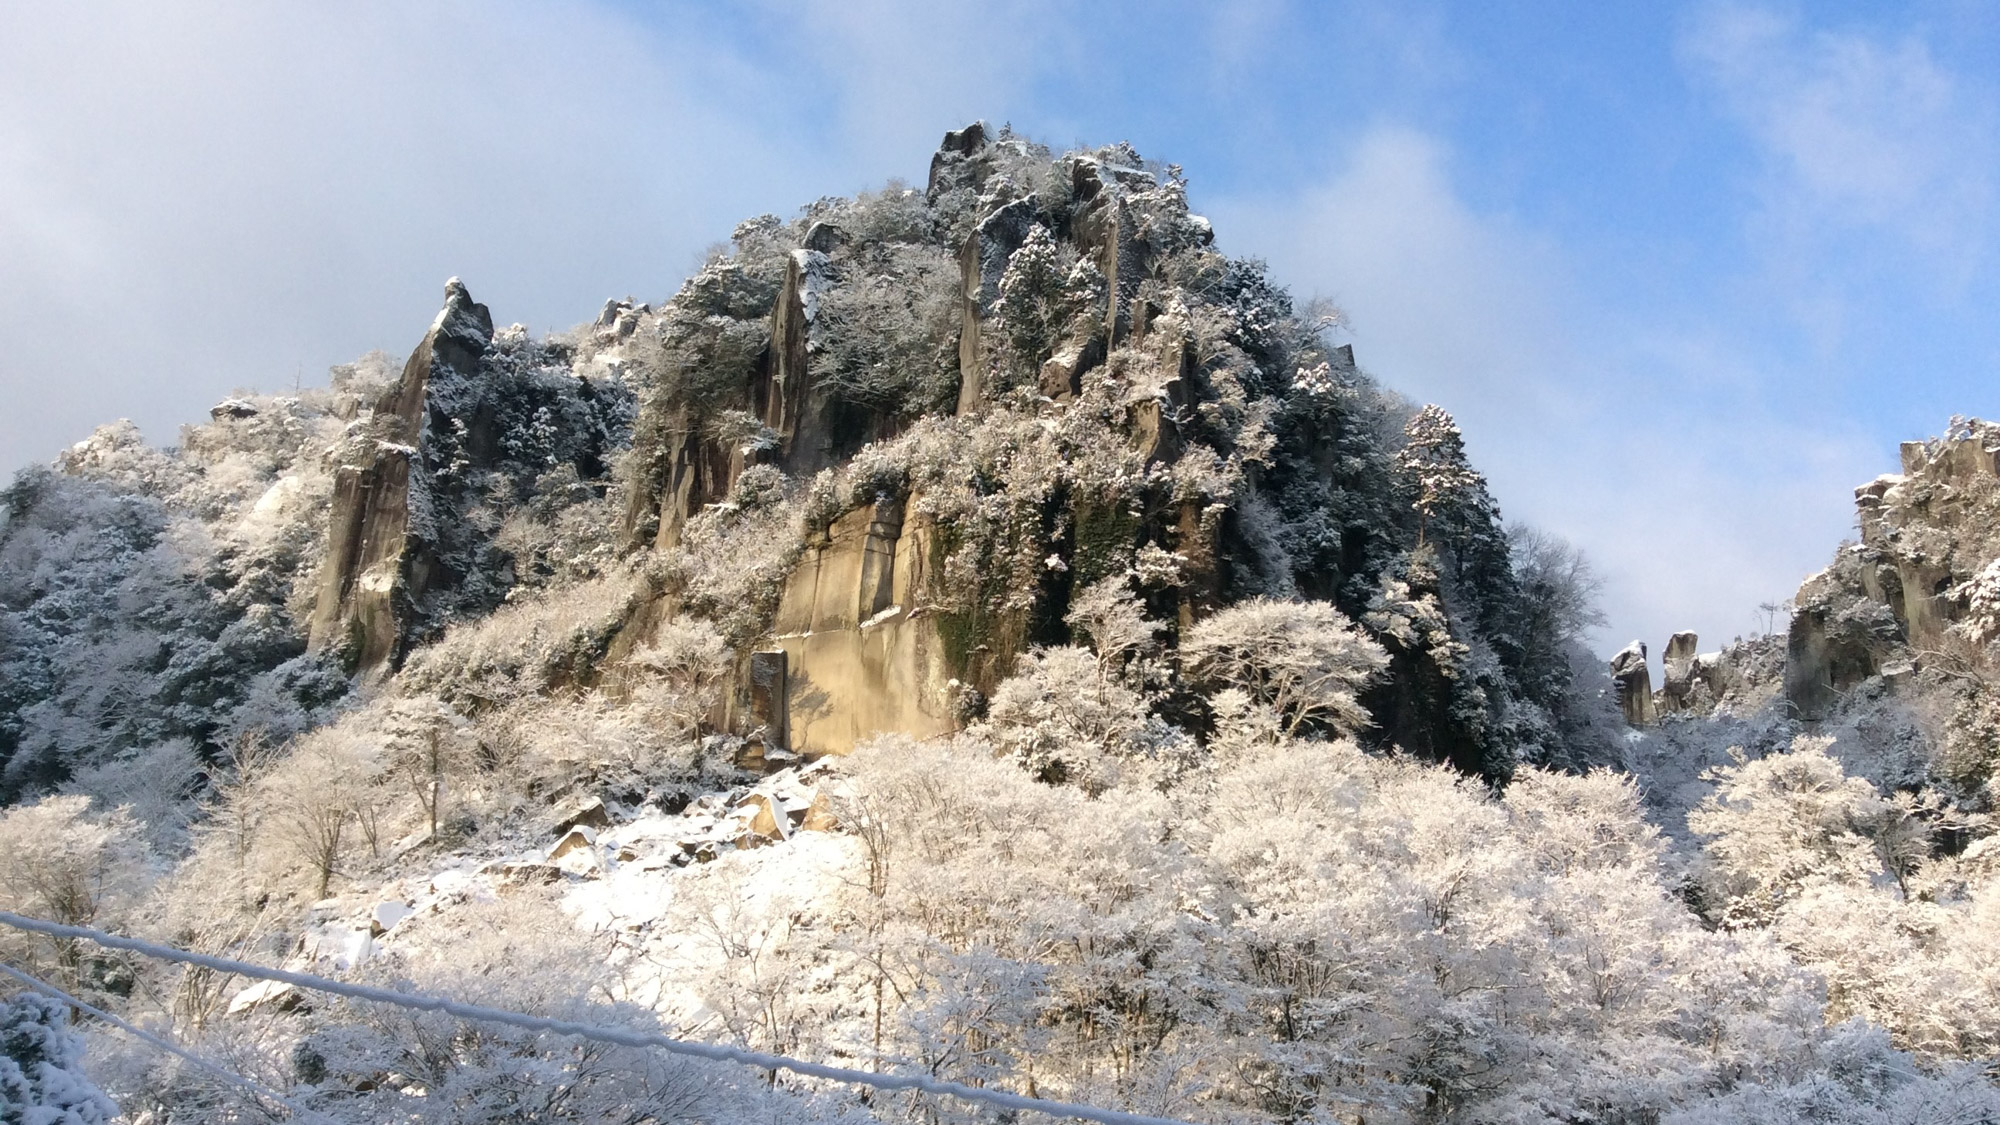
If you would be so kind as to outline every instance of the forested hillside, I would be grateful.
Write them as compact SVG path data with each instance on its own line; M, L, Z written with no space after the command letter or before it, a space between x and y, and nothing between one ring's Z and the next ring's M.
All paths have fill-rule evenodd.
M609 301L597 321L542 338L495 322L457 278L413 353L336 368L329 388L232 397L167 450L114 423L0 495L0 908L215 954L547 1015L1194 1122L2000 1121L1985 1067L2000 1042L2000 875L1988 854L1999 545L1979 515L2000 487L1987 427L1967 423L1864 492L1864 539L1805 587L1791 631L1702 655L1676 637L1658 696L1637 645L1607 668L1584 641L1601 622L1589 563L1559 538L1505 521L1446 409L1405 401L1358 365L1335 308L1297 305L1255 262L1222 253L1181 172L1119 145L1064 154L977 124L945 137L924 181L745 221L669 299ZM255 1093L99 1022L29 998L5 1009L0 1120L97 1120L170 1121L977 1121L994 1110L487 1026L0 929L4 961L263 1085Z

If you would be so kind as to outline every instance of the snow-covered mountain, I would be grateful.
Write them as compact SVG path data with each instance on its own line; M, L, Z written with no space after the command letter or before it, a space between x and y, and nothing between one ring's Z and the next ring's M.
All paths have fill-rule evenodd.
M412 354L340 367L327 390L232 397L165 451L112 424L0 494L0 907L241 959L401 985L490 1005L1189 1121L1914 1121L2000 1118L2000 1099L1976 1067L1995 1051L1999 882L1987 854L1998 539L1988 536L2000 438L1976 422L1906 451L1906 473L1862 489L1864 538L1803 589L1790 631L1704 654L1675 637L1657 695L1640 645L1605 666L1581 641L1597 620L1588 563L1553 536L1506 525L1449 414L1384 390L1338 339L1338 310L1298 306L1253 262L1220 254L1180 175L1123 145L1061 154L978 124L945 137L925 182L751 219L669 300L609 302L596 322L541 339L495 322L457 278ZM3 932L1 956L336 1121L974 1120L993 1112L473 1024ZM21 1003L22 1043L101 1085L134 1121L256 1121L290 1111L95 1023L79 1064L50 1006ZM37 1095L0 1070L0 1098Z

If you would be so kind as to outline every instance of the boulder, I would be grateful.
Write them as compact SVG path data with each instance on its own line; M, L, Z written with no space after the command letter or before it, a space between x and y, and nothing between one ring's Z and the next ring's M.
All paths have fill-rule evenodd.
M612 815L601 797L593 795L578 795L567 799L559 804L554 811L549 828L550 834L562 836L579 827L595 829L609 828L612 823Z
M744 819L746 831L750 834L772 842L786 839L790 836L791 821L780 806L776 798L769 794L753 791L738 807L738 812Z
M824 792L814 794L812 802L798 820L797 827L803 831L832 832L839 830L840 825L832 810L831 804Z
M481 872L494 878L500 890L507 891L522 887L554 884L562 881L564 872L553 864L528 861L501 861L481 868Z
M602 866L602 860L597 847L597 834L594 829L580 826L572 829L549 850L545 861L561 870L587 875L596 874Z
M985 169L981 167L989 145L984 121L976 121L959 130L947 132L931 160L927 180L926 193L928 199L934 202L940 193L957 188L978 189Z
M1635 640L1613 657L1610 663L1610 670L1622 714L1627 724L1634 727L1643 727L1653 723L1655 716L1646 647L1642 642Z
M381 936L393 930L399 923L415 914L415 909L408 904L400 901L386 901L377 904L371 911L371 936Z
M830 254L849 241L849 236L839 227L823 221L814 221L809 228L802 242L803 249L824 254Z
M237 992L228 1003L227 1012L231 1015L241 1015L261 1008L279 1012L292 1012L305 1006L306 995L298 986L285 982L265 980L254 983Z

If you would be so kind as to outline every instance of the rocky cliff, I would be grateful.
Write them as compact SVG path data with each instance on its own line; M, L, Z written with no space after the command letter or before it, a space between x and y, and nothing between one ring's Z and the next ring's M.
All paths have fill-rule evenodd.
M402 652L413 604L431 588L437 562L424 526L424 486L419 449L429 427L432 405L429 392L434 375L449 372L477 376L494 329L487 307L473 301L462 283L455 277L446 284L446 303L405 365L397 382L377 400L367 418L359 421L339 450L325 556L315 605L307 626L311 648L342 647L354 667L371 674L391 664ZM497 441L490 419L480 419L476 446L490 458ZM412 504L419 518L413 532Z
M1365 687L1366 738L1503 780L1519 761L1583 764L1611 756L1572 672L1576 622L1548 614L1446 412L1414 409L1363 372L1327 310L1297 308L1256 261L1222 254L1180 171L1119 145L1060 153L977 123L945 136L922 185L817 201L792 218L752 217L665 302L608 301L595 322L543 339L500 327L458 280L407 362L333 393L321 422L346 427L336 440L287 434L272 496L324 482L324 504L296 517L319 532L293 563L304 577L256 588L278 633L297 623L313 662L371 682L394 677L411 653L460 631L503 633L488 617L506 605L589 598L588 625L535 617L525 657L447 646L422 681L466 707L502 706L521 683L615 686L629 667L661 668L689 622L715 630L729 658L704 728L782 752L843 752L877 732L930 737L982 720L996 692L1037 653L1096 645L1109 605L1131 634L1107 664L1157 719L1199 732L1212 720L1177 663L1180 637L1225 607L1259 598L1329 604L1387 651L1387 671ZM261 399L219 406L213 427L255 431Z
M447 282L445 303L394 383L351 423L342 441L330 451L334 484L322 565L306 633L312 650L336 653L348 668L371 678L395 667L414 641L436 636L451 613L489 608L523 577L512 554L496 547L494 535L509 509L521 506L561 468L586 492L602 494L608 457L623 440L619 386L570 371L565 349L533 344L517 326L497 340L490 314L456 277Z
M1440 626L1398 649L1399 686L1376 693L1381 735L1496 777L1517 757L1559 757L1567 667L1531 667L1496 511L1477 476L1420 562L1408 480L1389 460L1403 405L1381 391L1251 263L1217 253L1208 222L1190 211L1179 170L1148 163L1126 145L1058 155L978 123L944 138L923 191L899 188L852 200L822 200L792 222L755 218L664 306L609 305L585 349L619 365L643 387L624 520L631 541L669 558L687 554L691 520L741 509L745 490L801 491L804 524L783 575L729 610L739 644L786 654L789 720L766 714L755 724L810 752L845 749L874 731L937 734L972 716L1030 646L1068 643L1072 602L1094 583L1128 584L1169 637L1218 606L1256 595L1328 597L1358 617L1384 601L1386 581L1433 608ZM643 630L691 606L689 591L669 582L668 608L634 618ZM729 715L751 716L746 662ZM1428 575L1413 592L1399 576Z

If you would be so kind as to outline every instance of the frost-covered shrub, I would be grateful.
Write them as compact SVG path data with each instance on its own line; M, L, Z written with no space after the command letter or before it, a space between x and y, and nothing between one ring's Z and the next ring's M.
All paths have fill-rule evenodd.
M0 903L13 912L72 926L118 925L136 905L147 881L147 858L131 817L122 810L92 812L87 796L50 797L0 812ZM0 947L13 962L32 968L49 963L64 984L96 986L105 982L88 979L85 969L94 949L74 939L45 937L10 929L0 934Z
M626 622L642 587L631 573L615 572L567 586L522 594L489 615L452 626L438 642L414 651L398 681L406 693L432 693L470 708L494 705L590 680L618 628Z
M1710 889L1723 917L1741 924L1763 923L1809 887L1823 883L1867 885L1880 866L1874 844L1864 829L1889 811L1866 780L1846 776L1840 764L1826 752L1830 739L1800 736L1790 752L1715 770L1718 784L1713 795L1689 815L1689 829L1704 837L1713 880Z
M40 792L106 757L185 738L204 756L251 724L300 730L322 721L345 690L300 661L304 639L297 623L320 551L331 479L317 459L319 445L339 430L333 391L286 397L247 396L210 424L186 429L180 451L149 450L128 427L107 428L65 454L61 473L29 469L1 495L9 513L0 533L0 797Z
M1107 291L1104 277L1091 262L1078 256L1069 244L1056 242L1047 228L1039 223L1031 226L1020 247L1010 256L999 285L999 296L995 309L998 331L1007 348L996 359L997 387L1018 386L1036 390L1041 368L1084 316L1101 315Z
M840 434L852 433L859 418L911 419L949 406L958 395L959 267L944 250L927 242L879 242L857 237L852 253L835 252L839 278L821 297L813 327L814 350L812 361L814 386L827 396L832 426Z
M1282 736L1224 745L1170 794L1114 782L1093 797L1080 787L1043 785L977 738L927 744L887 738L854 754L840 816L859 827L847 897L786 905L794 929L762 930L758 965L789 980L824 970L852 991L821 996L789 988L798 1025L870 1053L895 1054L993 1085L1033 1078L1043 1094L1183 1118L1260 1122L1364 1111L1368 1120L1641 1120L1748 1087L1846 1079L1863 1054L1907 1074L1910 1063L1879 1040L1857 1052L1851 1031L1827 1032L1812 978L1764 935L1708 932L1677 900L1658 833L1645 823L1634 787L1610 773L1580 779L1523 767L1504 802L1443 767L1369 755L1349 742L1297 741ZM717 974L707 988L748 987ZM828 943L846 925L857 937Z
M702 743L686 730L695 706L681 693L660 680L638 680L615 697L599 692L560 702L526 699L482 715L471 730L483 771L470 798L480 814L504 818L560 791L593 784L636 794L716 781L711 775L732 772L710 758Z
M2000 1045L2000 1022L1992 1017L2000 992L1983 967L2000 949L1992 938L2000 897L1991 836L1978 840L1960 856L1932 856L1930 837L1935 825L1985 831L1984 817L1962 818L1938 795L1902 793L1885 799L1866 780L1846 775L1823 738L1800 737L1789 752L1718 769L1715 796L1688 815L1690 828L1704 837L1705 893L1710 911L1727 924L1763 927L1797 959L1825 976L1830 1019L1859 1018L1890 1032L1898 1045L1934 1062L1983 1057Z
M987 720L979 730L1032 775L1051 783L1074 783L1091 792L1101 791L1119 776L1119 759L1137 751L1136 742L1148 724L1146 699L1117 678L1102 675L1098 660L1086 649L1065 646L1034 651L1021 657L1014 674L999 685L990 699Z
M659 587L678 597L685 611L715 624L729 644L741 648L765 632L775 616L785 580L806 545L801 504L776 499L776 487L767 487L754 506L716 504L688 521L679 547L657 561Z
M77 768L63 790L89 798L100 808L125 810L150 845L167 855L178 852L185 839L187 827L196 813L190 801L202 776L202 762L194 746L184 739L176 739Z
M660 623L649 642L636 649L624 662L625 670L643 679L627 682L628 689L643 692L655 711L669 717L672 725L668 733L692 739L721 702L723 688L736 661L724 638L708 623L683 617Z
M85 1074L82 1063L86 1045L82 1036L69 1028L69 1008L57 1000L34 993L20 993L0 1002L0 1121L12 1125L103 1125L119 1115L119 1109Z
M378 859L384 843L381 816L395 801L382 787L389 777L382 740L358 716L304 736L258 778L248 806L253 810L252 849L266 872L291 871L294 894L305 893L307 901L326 897L337 875L353 876L366 861L359 857L365 847L368 859Z
M652 1050L612 1047L586 1040L460 1020L455 1016L363 1002L337 1001L315 1014L292 1054L303 1100L352 1120L380 1120L418 1112L418 1120L473 1125L525 1120L562 1122L698 1120L723 1109L733 1074ZM575 931L553 902L526 896L457 911L448 921L425 920L442 955L374 969L374 981L527 1014L649 1031L658 1024L637 1006L611 1003L610 942Z

